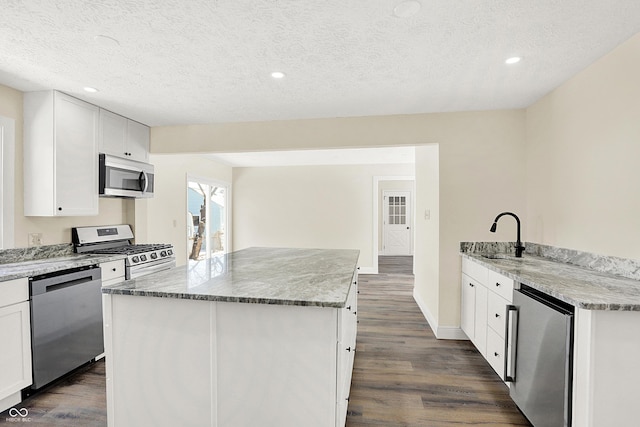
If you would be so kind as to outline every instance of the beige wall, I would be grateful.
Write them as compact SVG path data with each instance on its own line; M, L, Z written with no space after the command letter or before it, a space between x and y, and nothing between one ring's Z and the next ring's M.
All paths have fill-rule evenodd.
M527 110L527 204L526 237L535 242L615 256L640 259L640 110L640 33L632 38L545 97Z
M525 208L524 179L524 110L471 112L288 121L239 124L222 124L152 128L152 152L256 151L282 149L297 149L438 144L439 166L439 222L421 223L418 211L416 226L416 293L424 310L430 312L434 329L459 326L460 284L459 242L469 240L514 240L515 227L504 224L496 235L487 232L496 214L507 209L522 214ZM415 165L417 205L432 206L433 201L423 202L424 194L434 195L432 151L425 147ZM439 251L436 257L432 252L433 239L438 236ZM240 246L248 244L241 234L235 240ZM236 204L234 216L240 218L242 205ZM289 244L297 243L295 235L286 239ZM239 185L243 176L235 175L233 180ZM235 234L244 232L236 223L234 229ZM170 144L171 140L180 140L180 144ZM255 194L258 201L265 195ZM249 224L250 217L241 220ZM257 212L245 215L259 216Z
M205 179L232 183L232 168L213 161L200 156L187 154L157 155L152 154L149 161L154 164L156 177L156 191L152 199L136 200L135 217L136 236L139 241L154 243L172 243L175 249L177 266L185 264L187 259L187 175Z
M413 165L341 165L337 166L320 166L235 168L233 173L234 249L240 249L251 246L346 248L360 250L360 265L363 270L373 267L374 246L373 233L373 176L413 176Z
M88 217L25 217L23 207L23 111L23 97L22 92L0 85L0 115L15 119L15 177L14 236L14 247L27 247L28 233L43 233L43 244L71 243L71 227L79 226L115 224L124 222L131 204L121 199L100 199L99 206L99 215Z

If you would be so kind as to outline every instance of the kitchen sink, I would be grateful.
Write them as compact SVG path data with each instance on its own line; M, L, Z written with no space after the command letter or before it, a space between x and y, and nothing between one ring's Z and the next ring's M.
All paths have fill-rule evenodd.
M480 255L483 257L489 259L500 259L518 261L524 259L521 257L516 257L513 255L501 253L485 253Z

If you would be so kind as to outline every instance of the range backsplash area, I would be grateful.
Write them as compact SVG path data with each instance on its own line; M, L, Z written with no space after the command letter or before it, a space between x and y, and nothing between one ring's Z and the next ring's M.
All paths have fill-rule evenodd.
M526 249L522 257L531 256L536 256L551 259L555 261L578 266L605 273L624 277L636 280L640 280L640 260L628 259L610 256L596 254L575 250L543 245L535 243L525 242L524 245ZM460 253L493 254L502 254L513 255L515 252L515 242L460 242Z

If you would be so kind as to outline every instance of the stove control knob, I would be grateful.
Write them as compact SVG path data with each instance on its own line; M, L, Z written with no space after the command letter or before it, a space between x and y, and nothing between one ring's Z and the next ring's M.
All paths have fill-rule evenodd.
M144 262L145 261L147 261L147 256L145 255L141 255L140 258L140 260Z
M161 258L162 257L166 257L167 256L167 252L164 250L163 249L160 253Z
M140 261L138 256L133 256L131 259L132 262L134 263L138 263Z
M154 260L157 259L158 256L157 253L153 252L155 253L151 253L150 256L150 258Z
M170 248L169 250L168 248L167 253L169 256L173 255L173 252Z

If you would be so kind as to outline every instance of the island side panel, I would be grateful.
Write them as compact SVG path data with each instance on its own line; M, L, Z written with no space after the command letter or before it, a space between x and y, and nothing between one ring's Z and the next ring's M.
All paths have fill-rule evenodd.
M215 341L211 326L215 317L215 303L194 300L120 295L104 295L107 387L108 426L122 427L148 425L173 427L179 425L215 426L215 382L213 364Z
M278 305L231 303L218 303L217 307L218 415L218 426L232 427L257 426L300 427L334 427L336 422L337 379L336 366L338 308L330 308Z

